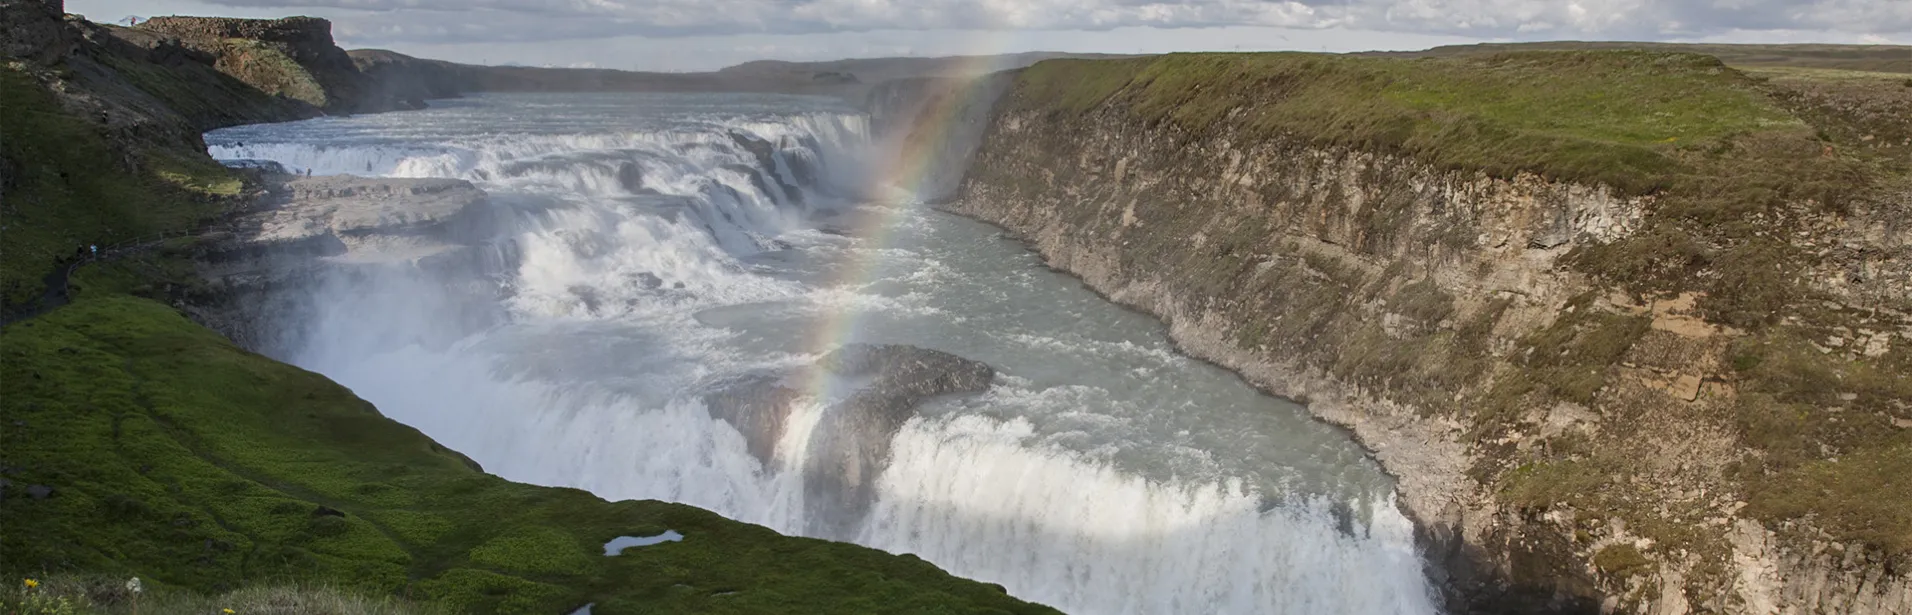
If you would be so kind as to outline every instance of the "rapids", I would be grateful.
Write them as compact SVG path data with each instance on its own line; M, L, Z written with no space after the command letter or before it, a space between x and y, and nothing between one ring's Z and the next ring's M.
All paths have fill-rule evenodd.
M295 291L306 310L284 324L302 330L297 346L259 349L345 383L386 412L513 480L584 488L611 499L646 498L679 501L790 533L811 533L920 556L960 575L1002 584L1015 595L1075 613L1435 613L1408 520L1393 505L1393 483L1344 432L1312 420L1301 406L1260 394L1231 374L1175 353L1161 324L1101 299L992 228L921 205L881 170L895 167L861 112L824 99L753 95L491 95L437 103L432 110L233 128L206 135L215 158L273 160L301 173L466 178L489 191L504 220L481 277L451 280L405 266L359 267ZM988 393L933 400L895 431L871 501L847 509L805 492L801 475L830 453L819 434L845 383L805 382L768 460L752 457L739 430L712 418L703 399L725 381L808 365L833 348L857 342L914 345L988 363L998 372Z

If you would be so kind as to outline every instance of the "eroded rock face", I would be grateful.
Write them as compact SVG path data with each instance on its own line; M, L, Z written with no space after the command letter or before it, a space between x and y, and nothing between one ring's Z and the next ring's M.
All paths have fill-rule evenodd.
M71 53L77 37L65 22L63 0L0 0L0 55L33 63L48 64Z
M1903 614L1912 578L1860 545L1825 545L1862 556L1834 557L1750 541L1729 481L1721 479L1746 450L1717 419L1738 407L1729 349L1744 333L1705 321L1692 294L1644 299L1609 293L1567 264L1570 252L1640 233L1654 200L1530 175L1500 178L1441 170L1407 158L1281 139L1237 140L1224 129L1196 136L1167 123L1149 126L1112 107L1081 114L1047 112L1012 92L995 115L952 210L1005 227L1061 268L1114 300L1163 318L1181 349L1234 370L1265 391L1306 402L1311 413L1349 428L1399 482L1404 507L1417 520L1434 580L1445 589L1453 612L1814 613ZM1638 521L1678 522L1708 550L1663 549L1619 519L1525 505L1506 494L1526 453L1574 439L1642 460L1627 488L1644 507L1629 512ZM1474 432L1475 400L1530 368L1519 357L1545 331L1566 331L1588 340L1597 329L1616 340L1612 360L1593 365L1603 384L1578 403L1513 408L1512 428L1489 438ZM1904 208L1901 199L1853 214L1844 235L1860 258L1827 257L1828 267L1862 273L1825 286L1850 306L1889 306L1903 301L1904 249L1887 220ZM1884 326L1839 335L1820 351L1883 357L1904 340ZM1631 567L1599 556L1623 545L1647 554L1648 564Z
M283 337L304 317L298 291L318 285L324 276L391 269L437 281L450 292L491 293L483 279L490 271L510 268L511 251L494 245L496 219L485 192L466 181L450 179L396 179L337 176L315 177L271 176L267 193L253 212L242 214L202 237L197 260L201 277L210 281L211 295L196 302L197 319L249 348L262 351L299 346L299 341ZM491 319L495 314L450 315L446 318Z
M468 182L454 179L398 179L327 176L288 179L274 186L260 211L242 217L230 224L231 238L225 245L239 251L295 251L364 262L429 256L486 239L492 230L485 192Z
M939 396L986 392L995 373L989 365L943 352L909 346L850 344L828 354L813 365L791 374L754 376L725 383L704 399L713 417L727 422L744 435L750 453L768 466L777 463L777 450L792 411L804 394L798 390L799 383L830 379L857 387L848 396L823 410L823 415L809 437L809 457L803 464L806 500L812 516L811 535L846 537L875 499L874 481L888 462L892 438L924 402Z
M729 424L745 437L748 453L767 466L771 465L775 457L777 443L782 437L792 406L801 395L784 377L773 375L755 375L719 384L716 391L705 396L706 407L713 417Z
M813 455L805 474L806 495L812 503L813 529L823 535L849 538L855 523L875 500L875 481L888 462L892 438L923 402L941 395L984 393L995 373L988 365L943 352L898 345L848 345L824 357L816 367L837 378L869 381L843 401L828 409L817 427L810 444Z
M183 45L211 57L216 68L265 92L310 103L330 113L355 113L417 108L423 103L377 86L333 40L330 21L309 16L269 20L201 17L156 17L138 25L137 30L177 38Z

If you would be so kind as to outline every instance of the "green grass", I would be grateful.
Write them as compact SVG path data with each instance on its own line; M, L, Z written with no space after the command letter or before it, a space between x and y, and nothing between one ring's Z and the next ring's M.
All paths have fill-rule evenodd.
M146 585L137 594L128 588L129 578L88 575L58 575L53 577L32 579L36 586L28 587L23 579L4 579L9 584L0 594L0 611L12 615L132 615L140 613L167 615L224 615L228 610L235 615L446 615L452 612L440 606L417 603L389 596L375 597L335 587L312 585L279 585L247 587L215 595L209 595L169 587Z
M0 154L9 170L0 223L0 300L11 306L37 298L44 289L42 279L85 244L109 245L163 233L187 230L217 214L224 207L213 197L237 195L241 184L233 174L201 154L151 147L132 152L108 139L105 127L62 111L54 96L33 78L12 68L0 68Z
M1878 71L1901 76L1912 71L1912 47L1887 45L1783 44L1710 44L1613 41L1586 42L1582 41L1545 41L1520 43L1493 43L1436 47L1425 51L1397 52L1372 52L1364 55L1400 57L1448 57L1528 51L1600 51L1623 50L1701 54L1716 57L1729 66L1750 70L1813 70Z
M1526 171L1565 180L1607 184L1634 194L1665 188L1683 153L1741 133L1777 129L1806 130L1804 125L1760 95L1749 80L1710 57L1675 53L1619 52L1532 52L1451 59L1407 60L1302 54L1182 54L1114 61L1052 60L1035 65L1022 74L1023 105L1083 112L1113 103L1146 122L1171 122L1194 136L1225 130L1232 137L1290 136L1321 145L1346 146L1411 155L1445 168L1483 171L1502 178Z
M846 544L784 536L687 506L647 501L607 502L583 491L516 484L487 474L322 377L246 352L161 304L96 290L82 293L75 303L0 331L0 424L8 425L0 441L8 485L0 507L0 573L14 579L77 572L116 577L140 576L154 587L210 595L258 585L319 585L379 599L396 596L461 612L554 613L595 602L597 613L682 612L747 613L816 612L902 613L1051 612L1012 599L992 586L956 578L921 560ZM685 540L603 557L600 545L621 534L650 535L669 529L683 533ZM52 486L52 498L28 498L29 485Z
M1884 357L1853 359L1831 357L1816 350L1798 331L1786 330L1758 338L1744 338L1737 343L1730 360L1747 383L1732 416L1751 451L1758 451L1741 464L1740 478L1749 492L1749 511L1760 518L1776 521L1808 517L1838 537L1879 545L1894 554L1912 554L1912 431L1891 424L1891 415L1904 413L1901 404L1912 398L1912 353L1897 351Z

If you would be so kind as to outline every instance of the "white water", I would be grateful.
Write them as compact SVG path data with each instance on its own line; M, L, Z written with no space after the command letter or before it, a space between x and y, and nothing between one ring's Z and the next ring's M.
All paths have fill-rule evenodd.
M402 267L346 275L307 291L312 312L295 323L317 342L271 351L345 383L385 411L512 480L585 488L608 498L651 498L683 502L799 534L827 507L806 501L801 473L827 400L805 400L793 414L770 465L749 456L740 433L708 415L701 399L721 378L803 365L817 357L813 333L846 315L855 325L834 342L900 343L939 349L992 364L1000 372L990 393L931 402L897 433L873 503L842 538L899 553L915 553L957 574L1003 584L1015 595L1078 613L1429 613L1435 611L1407 521L1392 504L1392 484L1343 433L1308 419L1303 408L1258 394L1229 374L1174 354L1159 324L1103 301L987 227L903 202L870 205L866 118L826 102L785 96L490 96L446 103L433 110L232 129L207 136L216 157L269 159L317 173L463 177L484 186L513 222L499 236L494 276L450 281ZM844 237L817 229L856 227L859 215L896 220L887 236ZM475 298L501 315L477 324L445 317ZM777 149L768 168L729 134L746 134Z

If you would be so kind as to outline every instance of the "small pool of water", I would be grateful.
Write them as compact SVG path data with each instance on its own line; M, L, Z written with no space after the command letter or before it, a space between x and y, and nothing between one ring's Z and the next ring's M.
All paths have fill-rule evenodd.
M668 530L663 533L655 536L645 537L621 536L610 541L605 544L605 556L619 556L625 549L631 548L651 546L667 542L674 542L681 541L684 537L673 530Z

